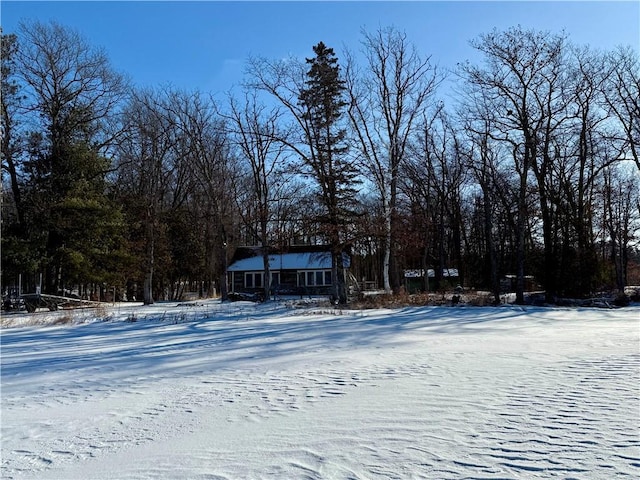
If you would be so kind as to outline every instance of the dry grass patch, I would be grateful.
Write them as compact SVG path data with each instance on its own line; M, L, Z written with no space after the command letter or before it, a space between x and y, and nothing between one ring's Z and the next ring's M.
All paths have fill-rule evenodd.
M66 314L61 316L60 316L53 321L51 325L65 325L69 324L74 323L74 316L71 314Z
M450 291L446 292L427 292L412 294L401 292L397 294L389 294L363 295L349 303L349 308L356 309L399 308L410 306L453 306L457 305L480 306L489 306L494 305L494 300L491 293L478 291L466 292L461 294Z

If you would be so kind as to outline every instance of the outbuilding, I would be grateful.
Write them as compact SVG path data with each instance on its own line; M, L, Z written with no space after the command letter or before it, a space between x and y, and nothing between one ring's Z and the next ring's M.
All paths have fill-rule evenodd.
M415 293L423 290L424 287L425 269L413 269L411 270L404 270L404 276L405 288L408 293ZM444 284L451 288L459 282L459 273L457 268L446 268L442 270L441 278ZM431 283L435 278L435 269L427 269L427 282Z

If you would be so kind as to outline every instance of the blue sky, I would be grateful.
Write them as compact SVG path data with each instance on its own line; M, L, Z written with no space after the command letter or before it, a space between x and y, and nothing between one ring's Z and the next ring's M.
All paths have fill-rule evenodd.
M105 48L115 68L129 75L133 82L140 86L169 84L181 88L223 93L242 80L244 62L250 54L279 59L289 55L312 56L311 46L321 41L334 48L339 57L345 46L353 50L359 49L361 27L369 31L392 25L404 31L423 54L431 55L435 62L446 68L464 60L478 60L468 42L482 33L517 25L556 32L564 29L575 43L606 49L622 44L637 47L640 43L640 1L540 2L465 2L459 1L437 2L267 2L230 1L224 2L201 1L193 2L95 2L91 1L59 2L3 1L0 8L2 29L6 33L15 32L21 19L53 20L79 30L91 44Z

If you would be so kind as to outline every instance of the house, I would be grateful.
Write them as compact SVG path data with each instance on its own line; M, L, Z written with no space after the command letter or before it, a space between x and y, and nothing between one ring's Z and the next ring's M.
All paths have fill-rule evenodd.
M326 246L292 246L285 252L269 253L269 267L271 275L271 288L273 293L280 294L313 295L331 295L333 286L331 253ZM264 290L264 264L261 249L244 247L238 250L227 270L229 276L230 294L261 294ZM344 253L344 262L345 268L349 268L350 258Z

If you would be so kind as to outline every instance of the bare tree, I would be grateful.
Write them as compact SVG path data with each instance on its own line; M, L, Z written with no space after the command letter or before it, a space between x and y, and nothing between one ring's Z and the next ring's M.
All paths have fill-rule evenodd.
M34 22L20 24L20 48L17 53L17 60L22 78L27 86L29 109L39 114L43 120L52 153L53 162L60 162L61 151L69 140L80 138L89 140L98 149L106 147L113 139L112 130L105 127L124 100L127 92L126 79L111 68L109 60L104 50L93 47L77 32L54 22L47 24Z
M166 114L178 138L176 156L185 168L177 170L190 179L187 185L199 191L199 196L205 199L205 222L208 228L206 246L209 260L207 270L213 275L216 271L222 300L227 300L228 296L227 268L235 224L234 219L236 163L224 123L219 117L216 105L211 97L206 97L198 92L174 92L171 95Z
M478 92L478 97L472 94L467 99L463 96L457 113L458 119L468 138L468 144L462 156L465 165L479 186L482 194L482 220L485 255L483 272L488 272L488 284L494 297L494 304L500 303L500 286L498 262L498 245L495 229L495 207L500 201L499 174L501 155L500 144L491 137L494 130L493 121L493 114L487 109L489 102L483 97L482 92Z
M385 221L383 263L382 268L385 291L398 290L400 283L395 252L395 241L396 231L395 218L398 199L399 170L415 130L443 77L432 64L430 57L423 58L407 39L406 34L392 28L385 28L372 33L363 32L363 49L367 62L364 72L359 71L352 57L349 62L346 78L350 101L349 115L356 138L356 143L362 165L373 181L379 196Z
M517 227L516 298L518 303L524 303L525 243L528 215L527 209L529 185L529 176L532 172L537 180L538 198L541 212L545 252L544 281L548 297L555 297L557 261L554 254L553 231L553 210L548 187L549 174L553 161L552 147L555 133L566 118L566 104L562 89L562 58L565 40L564 36L524 30L520 27L501 32L496 31L481 36L471 44L485 56L485 67L478 67L467 64L462 66L462 73L468 85L483 91L482 100L489 101L488 110L494 112L492 137L511 145L514 167L519 177Z
M140 208L141 233L144 245L143 250L143 300L146 305L154 303L153 289L157 255L156 248L160 225L160 215L168 200L174 165L172 154L176 143L175 132L163 109L163 102L166 107L166 97L159 91L146 90L135 93L124 113L125 125L124 133L118 145L117 154L119 160L118 179L118 188L133 201L128 211L134 213L136 202Z
M435 289L442 288L443 272L455 262L461 272L461 238L462 234L461 203L461 189L465 179L459 133L455 129L450 118L441 107L432 118L424 118L421 124L421 130L416 136L416 140L411 148L411 158L406 160L401 171L406 178L400 185L408 185L407 189L413 193L413 198L423 205L422 209L428 217L429 223L420 227L431 236L425 243L425 257L424 271L427 275L427 257L435 268ZM433 250L427 255L430 246Z
M602 107L602 90L606 77L602 56L587 47L582 48L570 46L564 61L566 72L563 87L567 104L566 119L561 127L556 130L550 146L549 192L555 211L551 230L555 232L554 239L557 264L562 265L557 271L557 285L563 285L561 294L584 295L593 292L597 285L599 272L593 228L595 195L604 169L619 158L620 150L608 133L609 114Z
M242 203L249 204L256 215L244 215L242 205L238 207L245 224L251 231L261 246L264 271L264 279L263 284L265 301L270 298L272 280L269 261L269 254L274 242L277 242L277 231L273 231L274 224L277 220L278 204L281 200L277 195L286 189L287 178L285 174L286 166L286 146L279 140L279 124L282 114L279 108L275 107L269 109L258 101L256 93L245 90L244 102L241 106L236 99L230 98L230 113L226 116L230 133L242 159L249 165L248 174L245 178L248 185L247 196L238 195L237 199Z
M625 145L624 153L633 160L640 171L640 63L638 52L629 47L625 48L620 47L608 55L608 70L607 81L602 85L605 100L612 116L617 119L622 129Z
M637 232L640 227L640 211L637 210L637 206L640 202L640 177L629 168L629 164L620 163L609 166L604 172L603 199L603 217L606 234L608 238L610 260L613 264L615 275L615 286L620 294L624 294L624 288L628 285L627 278L629 259L629 252L633 239L637 239Z

